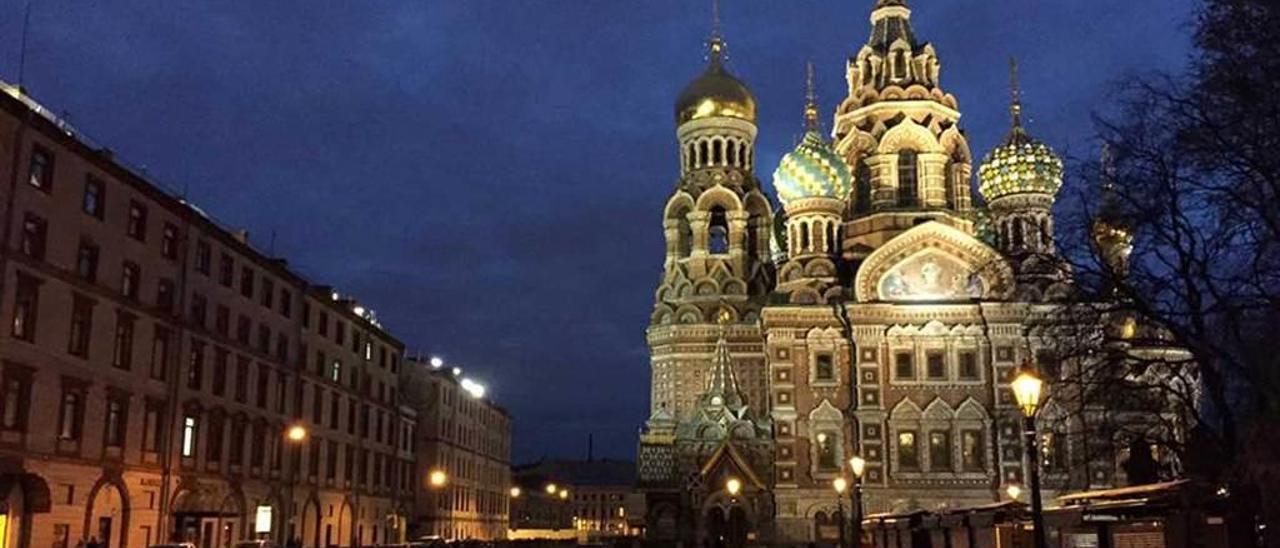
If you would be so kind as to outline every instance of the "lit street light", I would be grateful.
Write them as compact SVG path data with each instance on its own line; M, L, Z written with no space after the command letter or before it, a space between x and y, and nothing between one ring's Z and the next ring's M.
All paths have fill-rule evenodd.
M435 469L429 472L428 478L429 484L433 489L438 489L445 486L448 482L448 476L442 469Z
M862 457L855 455L849 459L848 463L854 478L854 483L851 495L852 533L853 546L859 548L861 547L863 533L862 528L863 511L862 504L862 484L863 476L865 472L866 462Z
M286 441L293 447L290 466L289 489L289 501L285 511L285 519L288 523L288 527L281 527L286 530L280 532L287 536L282 539L287 544L295 535L293 523L293 517L295 513L295 508L294 492L296 485L300 463L300 453L302 444L308 436L308 429L303 424L294 424L287 429L285 433Z
M736 497L740 493L742 485L740 480L735 477L732 477L726 480L725 487L730 496Z
M1024 417L1024 431L1030 479L1030 489L1035 548L1046 548L1046 540L1043 519L1043 509L1040 488L1039 461L1035 416L1039 406L1044 382L1028 367L1024 367L1012 383L1010 387L1014 394L1017 403Z
M521 488L517 486L510 487L510 494L511 498L519 498L522 494Z
M838 477L833 480L833 487L837 494L837 519L839 534L839 546L843 547L846 545L845 532L845 519L843 507L843 495L848 487L848 481L843 477Z
M1011 484L1006 487L1006 493L1012 501L1018 501L1020 497L1022 489L1019 485L1015 484Z
M550 495L555 495L559 488L554 483L550 483L546 485L545 491Z

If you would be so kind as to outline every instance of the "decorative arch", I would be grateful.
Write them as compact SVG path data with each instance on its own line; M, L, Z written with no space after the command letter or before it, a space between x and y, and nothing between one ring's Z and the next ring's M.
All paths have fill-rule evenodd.
M983 406L971 397L968 397L958 406L955 413L957 420L968 421L988 421L989 415Z
M923 420L932 421L951 421L955 416L955 410L948 404L942 398L938 397L933 400L925 409L923 413Z
M940 139L940 144L949 158L963 163L972 164L972 157L970 149L966 139L956 126L953 126L944 131Z
M93 531L93 525L98 517L112 517L118 510L120 522L112 525L112 534L119 534L117 542L107 544L122 548L127 548L130 529L131 508L132 506L127 485L123 480L118 471L106 471L95 483L90 490L84 513L83 530L87 536L89 531Z
M861 302L889 300L967 300L974 298L989 300L1001 300L1009 297L1014 287L1013 273L1004 258L990 246L960 230L935 221L929 221L909 229L878 248L866 259L855 276L855 297ZM912 261L921 261L916 267L924 285L937 283L940 290L937 294L911 295L911 284L904 284L902 297L892 298L887 296L897 291L881 292L883 280L896 268ZM954 279L929 278L922 263L932 256L951 263L940 266L940 275L945 274L947 266L953 269L967 269L969 275L977 277L981 282L981 290L976 297L972 296L969 280L964 280L963 291L956 295L951 291Z
M722 208L727 212L736 211L743 211L744 205L740 198L731 190L722 185L718 184L703 192L696 201L695 210L702 212L710 212L714 207L718 206Z
M912 150L923 153L928 152L943 152L943 149L937 138L929 129L917 123L910 118L904 118L901 122L890 129L880 138L877 153L882 154L895 154L904 150Z
M664 208L664 219L683 219L685 214L694 208L695 202L691 195L684 191L677 191L667 202Z
M890 414L890 419L895 421L912 420L919 420L922 416L922 410L908 397L904 397L893 409Z

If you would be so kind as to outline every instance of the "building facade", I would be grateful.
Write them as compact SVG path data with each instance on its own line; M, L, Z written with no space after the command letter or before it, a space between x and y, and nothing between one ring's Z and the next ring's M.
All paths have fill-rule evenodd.
M494 540L507 538L510 510L512 421L506 410L485 398L483 390L451 368L441 367L438 361L409 359L404 381L407 400L418 412L415 449L414 495L409 527L412 537L433 536L450 539Z
M870 14L871 35L844 66L848 93L832 112L832 130L824 133L813 87L803 110L806 133L775 169L772 187L780 205L774 208L755 176L756 99L725 67L723 39L713 33L707 69L676 100L680 178L662 213L667 253L647 336L651 354L651 414L639 442L639 482L648 495L648 537L667 541L784 544L836 540L838 508L833 480L851 475L846 464L854 454L865 459L864 504L870 514L997 502L1006 485L1024 481L1021 423L1007 384L1019 366L1035 366L1051 383L1071 369L1056 353L1063 302L1072 295L1071 273L1055 247L1052 207L1062 180L1062 163L1049 147L1031 138L1023 125L1015 72L1010 133L981 163L976 199L973 190L974 160L959 122L960 104L941 86L939 54L914 33L906 0L877 0ZM1041 412L1042 463L1050 490L1084 471L1068 466L1069 459L1097 459L1078 483L1103 486L1117 482L1117 462L1068 444L1066 410L1051 397Z
M553 531L572 528L580 538L593 539L638 536L643 528L645 497L635 488L635 462L610 459L588 459L584 460L546 460L515 467L513 471L513 481L518 490L513 492L511 526L513 531ZM532 538L535 533L528 533L521 538Z
M414 415L399 404L398 383L403 345L379 325L370 311L330 288L309 281L249 243L247 234L224 229L195 207L117 162L109 150L93 145L17 89L4 85L0 98L0 186L2 241L0 248L0 315L5 321L0 348L0 510L4 546L71 546L90 538L120 548L186 539L207 548L252 538L295 539L307 546L371 544L403 538L405 505L412 493Z

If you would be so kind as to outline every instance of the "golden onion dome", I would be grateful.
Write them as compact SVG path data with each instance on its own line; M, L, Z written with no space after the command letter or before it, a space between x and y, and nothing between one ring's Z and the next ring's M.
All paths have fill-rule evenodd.
M728 72L723 65L723 43L713 39L711 46L710 60L705 71L684 88L678 97L675 107L677 125L704 118L723 117L737 118L752 123L756 123L757 109L756 100L746 85Z

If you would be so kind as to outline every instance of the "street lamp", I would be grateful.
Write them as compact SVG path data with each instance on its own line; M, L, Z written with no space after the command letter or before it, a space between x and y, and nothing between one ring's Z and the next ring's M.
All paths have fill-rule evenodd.
M510 494L511 498L519 498L522 494L521 488L517 486L510 487Z
M557 485L553 483L548 483L545 488L546 493L550 495L554 495L557 493L558 489Z
M448 482L448 476L446 472L440 469L434 469L429 472L428 481L431 488L436 489L444 487Z
M308 436L308 429L303 424L294 424L285 431L285 439L293 447L290 465L289 492L289 501L285 512L285 520L281 522L289 524L282 533L286 534L287 538L282 539L287 545L295 535L293 522L294 518L296 501L293 499L300 465L300 453L302 444Z
M1017 403L1024 417L1024 432L1030 479L1030 489L1035 548L1046 548L1046 539L1043 520L1043 509L1040 488L1039 463L1037 452L1037 439L1035 418L1040 402L1044 382L1028 367L1024 367L1012 383L1010 387L1014 394Z
M1006 493L1012 501L1018 501L1020 497L1022 489L1019 485L1015 484L1011 484L1006 487Z
M836 518L838 526L839 536L839 544L842 548L846 545L845 534L845 519L843 507L843 495L848 487L848 481L843 477L837 477L832 481L833 487L837 494L837 516Z
M852 533L853 545L860 548L862 544L862 521L863 517L862 496L862 482L866 465L866 461L862 457L855 455L849 459L849 466L854 478L854 483L851 496L852 498L851 513L853 514L852 525Z

